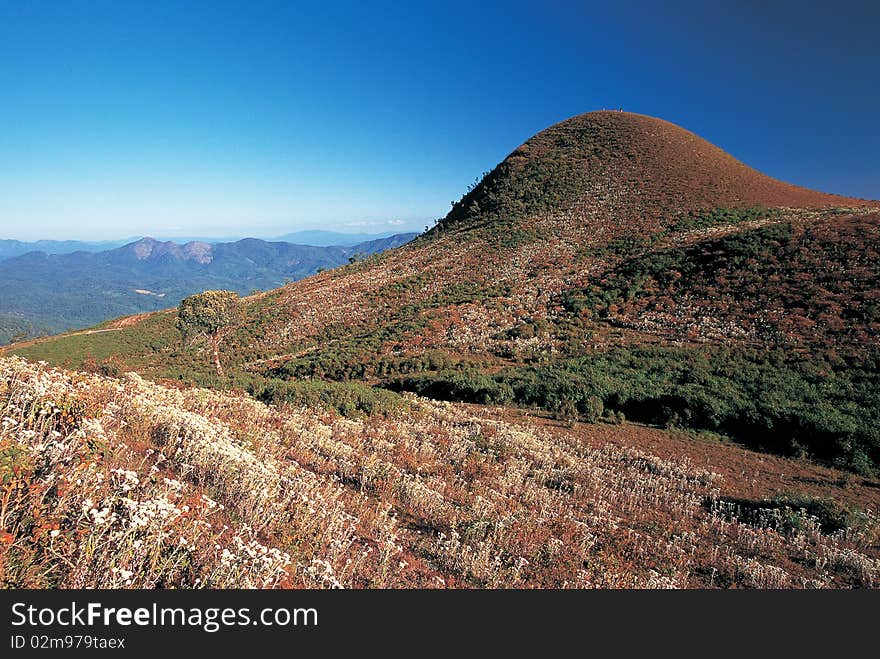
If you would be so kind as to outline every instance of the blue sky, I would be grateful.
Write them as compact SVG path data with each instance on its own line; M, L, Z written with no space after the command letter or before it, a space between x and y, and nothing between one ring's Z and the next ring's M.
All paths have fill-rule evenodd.
M694 131L768 174L805 186L859 197L880 198L880 134L876 117L880 99L880 12L868 3L839 2L812 9L800 3L660 3L470 2L394 3L194 2L0 1L0 237L108 239L139 235L272 236L304 228L368 231L419 229L445 213L471 182L535 132L575 114L611 106L662 117Z

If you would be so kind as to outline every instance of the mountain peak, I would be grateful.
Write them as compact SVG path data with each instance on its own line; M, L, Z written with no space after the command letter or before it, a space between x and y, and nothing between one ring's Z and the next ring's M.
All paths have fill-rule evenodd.
M191 241L182 246L182 252L183 258L187 259L191 259L201 264L206 264L211 262L213 258L213 245L202 241Z
M178 260L192 260L203 265L211 262L213 249L211 244L199 241L192 241L182 245L169 241L159 241L151 237L144 237L120 249L132 252L137 260L142 260L166 257Z
M154 239L150 237L144 237L129 246L133 251L137 260L143 260L148 258L152 255L155 248L159 243Z
M610 213L622 220L630 218L652 219L674 211L727 207L824 207L877 205L878 204L815 191L785 183L758 172L706 140L666 120L634 113L604 110L574 116L541 131L516 149L455 205L440 225L445 228L471 226L495 220L520 219L538 214L565 212L578 209Z

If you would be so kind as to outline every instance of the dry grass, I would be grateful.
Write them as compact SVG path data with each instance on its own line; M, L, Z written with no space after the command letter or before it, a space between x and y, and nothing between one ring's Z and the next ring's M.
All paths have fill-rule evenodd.
M747 519L718 496L722 477L687 460L668 459L609 443L593 447L573 433L498 420L491 412L415 399L407 414L351 421L313 410L267 407L243 395L165 388L130 374L121 380L57 371L15 359L0 360L0 475L3 489L0 516L0 581L11 587L687 587L699 586L792 587L878 586L880 577L876 551L878 521L869 511L862 525L828 535L803 511L769 512Z

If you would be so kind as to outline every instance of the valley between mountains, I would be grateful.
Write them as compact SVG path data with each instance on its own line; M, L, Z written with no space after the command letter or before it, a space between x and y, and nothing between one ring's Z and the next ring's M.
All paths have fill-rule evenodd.
M218 347L225 375L217 376L208 346L182 342L175 308L157 310L76 332L6 346L0 357L0 453L4 500L0 529L0 583L18 587L819 587L878 587L880 578L880 203L815 192L771 179L682 128L650 116L605 111L576 116L530 138L466 193L434 227L408 243L242 300L242 318Z

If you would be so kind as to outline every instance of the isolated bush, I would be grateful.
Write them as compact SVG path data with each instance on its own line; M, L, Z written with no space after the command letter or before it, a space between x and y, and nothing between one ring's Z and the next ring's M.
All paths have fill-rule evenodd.
M190 296L182 300L178 308L177 327L186 343L205 338L210 341L215 368L218 376L224 376L219 354L219 348L222 341L242 322L243 316L239 295L231 291L204 291L206 292Z
M573 425L575 421L579 420L579 411L576 404L571 399L562 399L557 401L553 410L554 418L569 425Z

